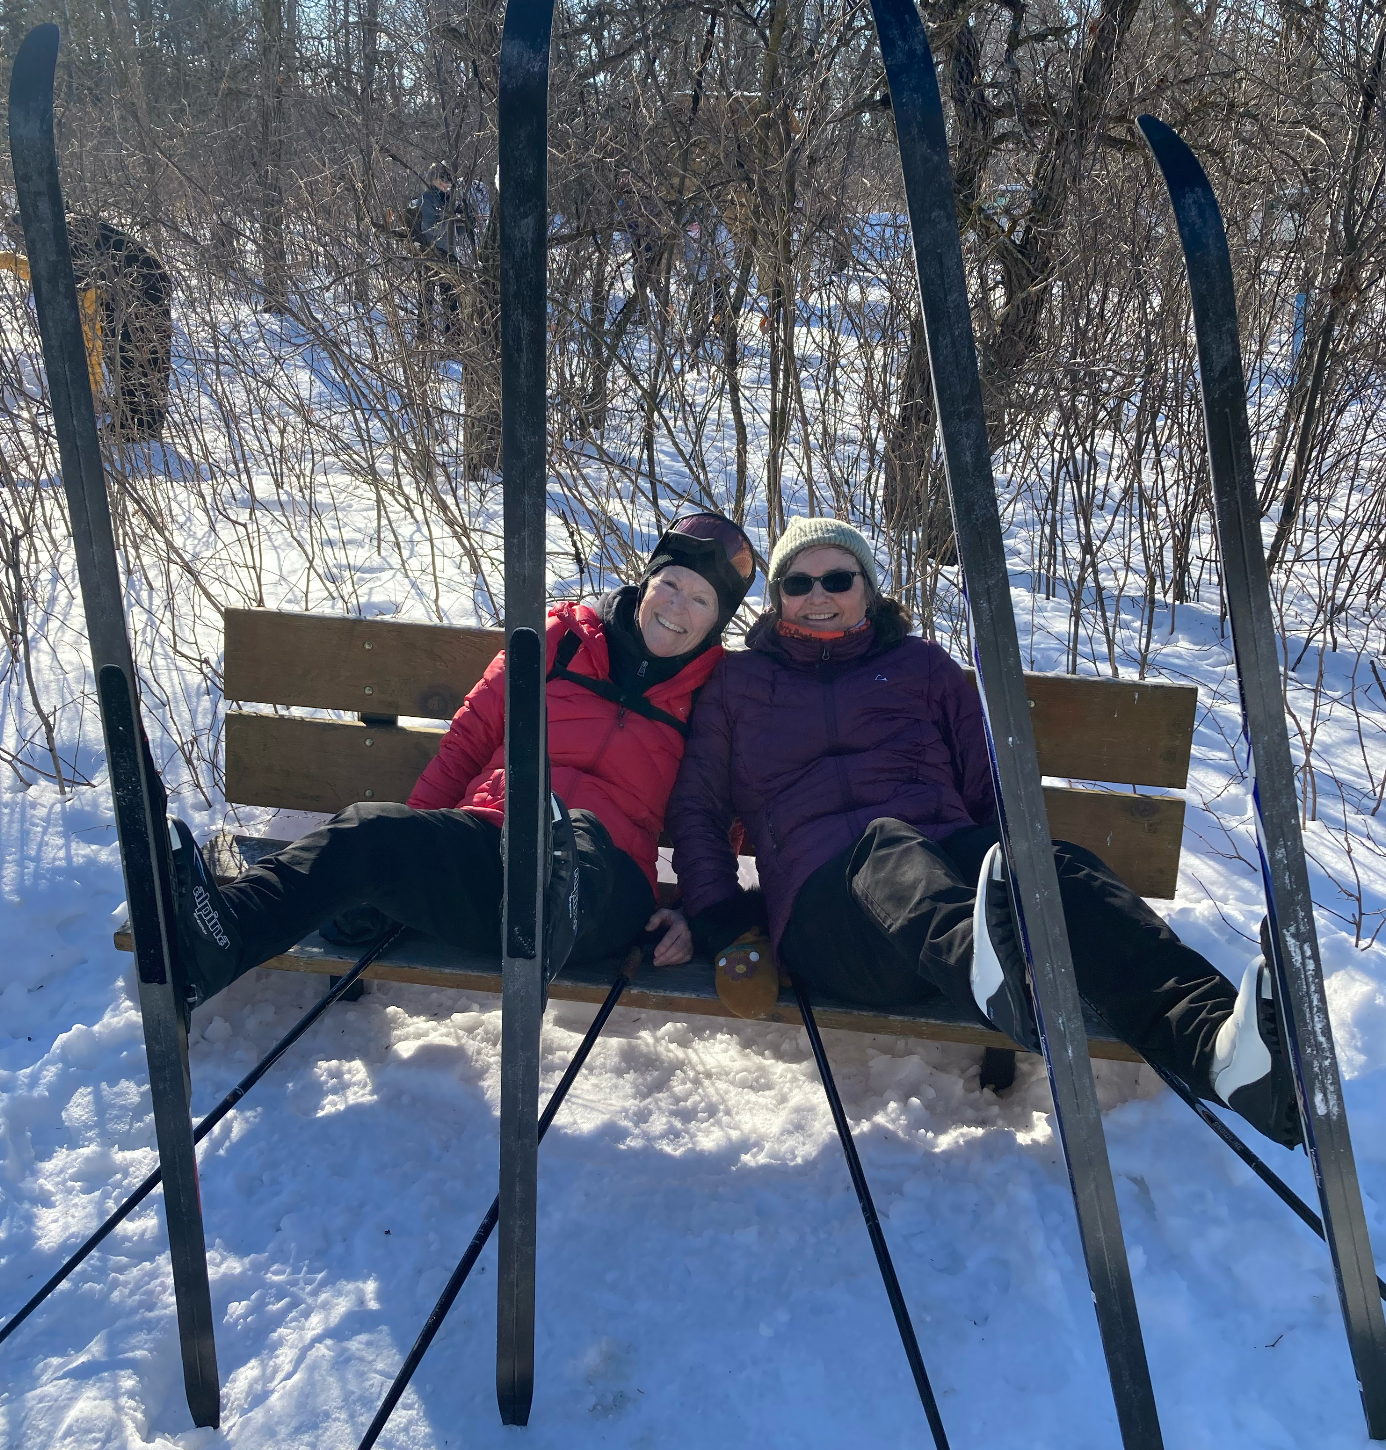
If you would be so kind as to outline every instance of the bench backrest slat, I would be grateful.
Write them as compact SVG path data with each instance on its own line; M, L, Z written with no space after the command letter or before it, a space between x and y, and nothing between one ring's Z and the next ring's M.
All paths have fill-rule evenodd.
M1044 775L1182 789L1186 784L1197 699L1196 687L1161 682L1105 679L1027 672L1025 677L1041 770Z
M369 725L348 721L318 720L228 711L225 735L226 796L237 804L334 813L357 801L405 801L419 775L436 753L443 732L438 729Z
M1044 793L1051 837L1091 849L1133 890L1141 896L1168 899L1175 896L1186 802L1182 799L1093 790L1045 786Z
M229 700L447 721L503 643L503 631L230 609L226 613L225 694ZM231 712L225 721L226 798L238 804L333 812L359 800L403 801L439 745L440 729ZM1047 776L1180 788L1186 783L1197 695L1193 686L1026 674L1041 768ZM1051 834L1094 849L1138 894L1166 898L1174 895L1185 811L1183 800L1098 790L1045 787Z
M224 693L228 699L372 714L449 720L504 643L504 631L230 608L225 613Z

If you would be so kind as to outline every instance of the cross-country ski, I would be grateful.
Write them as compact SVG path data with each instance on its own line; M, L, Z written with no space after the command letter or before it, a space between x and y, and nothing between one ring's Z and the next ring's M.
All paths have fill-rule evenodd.
M0 191L0 1412L16 1445L173 1444L208 1431L237 1446L710 1445L1354 1446L1386 1438L1386 840L1385 182L1379 150L1386 26L1363 10L1320 21L1220 11L1168 32L1113 10L1067 25L1028 9L935 16L906 3L648 10L531 0L440 18L366 2L353 12L211 3L199 15L63 13L63 26L1 23L10 161Z
M1266 998L1277 997L1305 1143L1314 1168L1325 1232L1333 1256L1341 1305L1370 1436L1386 1440L1386 1331L1325 995L1281 694L1280 667L1259 530L1232 273L1222 221L1205 172L1175 132L1151 116L1139 124L1166 178L1189 268L1215 509L1255 804L1259 856L1267 900Z

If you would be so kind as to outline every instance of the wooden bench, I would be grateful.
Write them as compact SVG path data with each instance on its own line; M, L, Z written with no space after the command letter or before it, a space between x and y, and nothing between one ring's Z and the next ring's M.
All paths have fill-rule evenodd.
M272 707L270 711L229 710L225 722L226 797L234 804L334 813L357 801L403 801L437 748L448 721L504 641L500 631L233 608L225 614L224 692L228 701ZM1040 764L1045 776L1124 784L1125 790L1049 786L1045 791L1052 835L1088 846L1144 897L1171 898L1177 879L1184 813L1182 798L1136 794L1133 785L1181 789L1186 783L1196 703L1195 687L1028 673ZM369 969L368 978L499 992L501 963L411 933ZM893 1013L828 1001L817 1005L822 1026L946 1040L1006 1050L1014 1045L945 1002ZM681 1015L729 1016L715 993L711 963L697 960L677 969L647 969L626 992L623 1005ZM550 988L554 999L600 1003L614 975L615 962L564 970ZM353 958L315 936L264 965L276 969L337 974ZM218 838L218 870L227 875L283 843L243 836ZM1094 1056L1127 1060L1138 1058L1094 1019L1088 1021ZM771 1019L797 1025L801 1018L786 988ZM303 711L348 712L352 719L307 715Z

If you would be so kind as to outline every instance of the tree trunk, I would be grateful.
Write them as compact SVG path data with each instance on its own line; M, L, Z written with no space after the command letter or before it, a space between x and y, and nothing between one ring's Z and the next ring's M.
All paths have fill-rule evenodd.
M1379 26L1361 88L1359 109L1347 168L1344 173L1339 194L1342 199L1340 216L1334 219L1325 251L1325 276L1330 251L1338 252L1333 278L1327 289L1328 304L1321 316L1313 344L1313 364L1304 396L1292 472L1282 500L1280 517L1266 559L1271 569L1282 559L1302 509L1308 472L1309 450L1324 395L1333 342L1341 319L1356 296L1360 283L1362 245L1361 224L1363 195L1362 170L1368 137L1375 116L1386 47L1386 17ZM1369 193L1374 195L1381 185L1381 168Z
M287 307L288 271L286 254L282 173L284 130L283 76L285 60L284 0L262 0L262 68L263 82L261 102L262 183L260 217L263 305L265 312L281 312Z

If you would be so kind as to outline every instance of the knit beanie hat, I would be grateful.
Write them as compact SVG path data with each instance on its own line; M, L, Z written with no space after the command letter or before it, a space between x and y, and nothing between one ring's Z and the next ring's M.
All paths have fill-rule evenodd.
M641 594L652 577L671 564L688 568L705 578L715 588L719 603L719 618L713 634L720 634L740 606L755 576L754 554L749 541L738 525L720 514L700 513L678 519L659 539L641 577Z
M789 571L795 556L806 549L818 546L832 546L852 554L859 563L870 593L879 592L879 581L876 563L872 549L866 538L855 528L844 521L819 515L812 517L799 516L791 518L771 554L768 583L771 605L778 610L780 606L779 582Z

